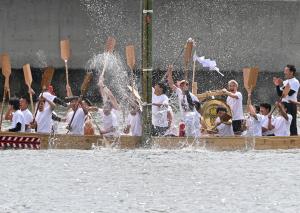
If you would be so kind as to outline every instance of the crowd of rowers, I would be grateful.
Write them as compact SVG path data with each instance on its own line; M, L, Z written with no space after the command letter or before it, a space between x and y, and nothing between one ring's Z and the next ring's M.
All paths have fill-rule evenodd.
M223 95L228 97L225 100L231 111L232 115L230 117L226 107L220 105L216 110L217 116L213 129L206 126L201 114L201 103L196 96L189 91L189 84L186 80L178 81L175 85L172 73L174 68L169 65L167 73L167 83L161 82L156 83L152 91L152 134L155 136L179 136L200 137L205 135L229 136L240 135L263 136L284 136L297 135L297 124L296 120L297 114L297 97L299 86L299 81L295 78L296 68L292 65L287 65L284 70L285 80L275 77L273 81L275 85L278 96L282 98L274 104L278 110L278 115L274 116L272 113L272 107L270 103L261 103L255 106L251 102L251 94L248 94L247 103L247 116L244 115L243 108L243 98L242 93L238 91L239 85L237 81L231 79L228 83L228 89L223 89ZM11 127L8 131L17 132L27 132L50 133L54 131L53 124L53 120L67 122L69 134L82 135L91 135L95 134L95 129L92 121L90 112L100 113L101 121L101 125L98 129L101 135L106 136L115 136L120 135L118 117L119 105L112 93L104 84L103 79L98 82L100 94L104 102L102 109L90 105L88 101L83 100L79 97L73 96L66 98L66 102L56 97L51 86L40 94L35 117L28 109L28 102L26 98L22 97L19 99L15 98L9 99L9 108L4 118L11 121ZM121 132L134 136L141 136L142 132L142 124L141 107L138 101L131 101L129 113L126 125ZM178 100L180 123L176 125L173 110L166 94L168 86L176 96ZM57 104L62 105L69 108L65 118L60 118L53 112ZM289 85L290 89L286 97L281 96L286 85ZM70 88L67 88L68 93L71 93Z

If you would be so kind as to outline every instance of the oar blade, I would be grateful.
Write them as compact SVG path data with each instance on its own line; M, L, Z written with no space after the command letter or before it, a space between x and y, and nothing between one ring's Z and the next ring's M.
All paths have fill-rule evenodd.
M1 61L2 67L2 71L3 77L4 75L7 79L11 74L11 67L10 58L8 54L7 53L3 53L2 55L1 53Z
M193 41L188 41L186 44L184 55L184 60L186 66L190 61L192 54L193 45Z
M42 76L41 86L42 90L46 89L47 88L51 85L52 79L55 71L53 67L46 67L44 72Z
M256 86L258 76L259 72L259 71L258 67L253 67L255 68L244 68L243 71L244 86L248 93L250 93Z
M60 41L61 56L62 60L67 61L69 60L70 56L70 41L67 39L63 40Z
M135 63L135 50L133 45L130 45L126 46L126 54L127 64L130 68L132 70L134 69Z
M29 87L31 87L32 81L32 75L31 71L30 64L25 64L23 67L24 76L25 82L28 86Z
M107 41L106 42L105 48L105 52L113 53L114 48L116 43L116 40L112 37L108 37Z
M81 86L81 94L82 96L86 95L87 92L89 87L92 80L92 72L87 72L84 78L84 80Z

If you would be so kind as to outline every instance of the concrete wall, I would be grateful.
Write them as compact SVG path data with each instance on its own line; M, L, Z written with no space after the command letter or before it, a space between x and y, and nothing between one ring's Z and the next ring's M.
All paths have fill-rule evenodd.
M164 70L167 64L174 60L183 46L187 38L192 37L197 41L197 53L216 60L220 69L224 71L239 71L246 66L259 66L262 71L280 71L288 63L295 64L300 70L300 2L294 1L270 1L248 0L239 1L217 0L154 0L153 37L154 70ZM63 67L63 63L60 58L59 39L70 37L72 52L72 56L69 64L71 69L70 73L71 77L80 71L72 71L72 69L83 69L87 61L92 55L103 51L106 38L112 35L117 39L117 50L123 58L125 45L132 43L136 45L137 63L140 68L141 14L141 1L136 0L6 0L1 0L0 9L0 52L8 52L11 56L12 66L19 69L24 63L29 63L34 67L43 67L47 64L57 67ZM174 68L178 70L182 69L181 58ZM198 65L197 69L202 69Z

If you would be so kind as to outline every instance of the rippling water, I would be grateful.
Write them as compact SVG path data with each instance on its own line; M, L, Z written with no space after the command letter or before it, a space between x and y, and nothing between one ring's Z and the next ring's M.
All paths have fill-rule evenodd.
M203 150L180 150L176 151L150 150L125 150L101 149L88 151L66 150L47 150L41 151L19 150L0 151L0 169L1 173L0 188L0 212L119 212L300 212L300 150L282 151L217 152L211 152Z

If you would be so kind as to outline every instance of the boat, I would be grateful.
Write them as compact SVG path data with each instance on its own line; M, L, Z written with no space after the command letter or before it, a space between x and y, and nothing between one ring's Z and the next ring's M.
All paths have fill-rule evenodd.
M90 136L84 136L60 134L53 135L34 133L24 133L0 132L0 149L72 149L89 150L98 147L113 147L121 149L134 149L142 147L142 141L141 137L128 136L123 135L118 138L104 138L98 135ZM300 136L276 137L246 137L242 136L226 137L209 136L209 137L194 138L178 137L153 137L151 147L163 149L180 149L188 147L203 148L208 150L217 151L250 150L249 149L259 150L276 149L300 149Z

